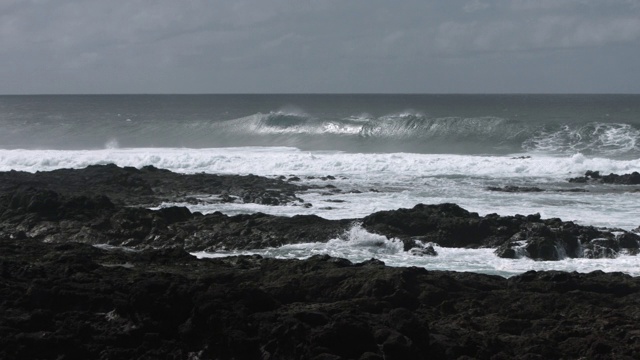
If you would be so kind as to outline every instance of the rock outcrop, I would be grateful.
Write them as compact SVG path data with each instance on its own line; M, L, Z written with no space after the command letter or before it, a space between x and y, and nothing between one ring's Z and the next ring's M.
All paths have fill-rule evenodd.
M590 170L586 171L585 175L581 177L571 178L567 181L575 183L587 183L592 182L610 184L633 185L640 185L640 173L636 172L621 175L612 173L608 175L601 175L599 171L594 171Z
M512 258L524 256L540 260L558 260L567 257L616 257L620 251L635 255L640 247L640 236L631 232L600 229L590 226L583 226L557 219L541 219L539 214L529 215L501 216L494 214L483 216L468 211L454 204L429 205L419 204L413 208L378 212L365 217L362 222L364 228L372 232L402 239L407 249L417 242L437 244L444 247L468 247L472 248L489 247L497 247L496 254L501 257Z
M417 256L437 256L432 244L454 247L492 247L503 257L528 256L550 261L565 256L602 257L637 251L639 236L631 232L598 229L534 215L500 216L496 214L480 216L454 204L418 205L411 209L378 212L361 219L329 220L314 216L281 217L263 214L229 216L219 213L203 215L183 207L145 208L151 204L188 199L195 194L216 194L229 201L244 201L277 204L298 202L295 193L302 188L288 182L251 176L180 175L149 167L139 169L101 166L33 174L10 172L0 174L0 359L404 359L559 359L563 358L632 359L640 358L640 278L617 273L529 272L510 278L469 273L430 271L420 268L392 268L375 259L356 264L328 256L314 256L305 260L282 260L250 256L198 260L186 251L260 248L337 238L357 222L369 231L402 240L406 250Z
M97 194L108 196L115 204L134 206L157 206L164 202L197 202L196 195L220 195L220 201L232 201L270 205L296 204L303 202L294 194L306 188L282 180L252 175L180 174L150 166L146 166L139 169L132 167L119 167L113 164L106 165L93 165L83 169L61 169L45 172L30 173L14 171L0 172L0 193L27 188L47 189L65 195L80 195L93 196Z
M301 215L290 217L268 215L260 213L230 216L217 212L210 214L193 213L184 207L169 207L152 210L144 208L118 205L103 195L68 195L45 189L20 187L0 195L0 233L15 238L28 238L46 242L61 243L69 241L139 248L177 247L190 251L208 251L254 249L309 242L325 242L342 236L355 224L360 223L367 231L402 240L405 250L417 255L436 255L435 249L429 247L432 243L444 247L494 247L498 256L509 258L524 256L540 260L556 260L568 257L617 257L620 253L637 254L640 247L640 236L631 232L606 230L553 219L541 219L539 215L500 216L496 214L480 216L453 204L426 205L420 204L413 208L376 212L362 219L329 220L313 215Z
M218 212L210 214L193 213L184 207L168 207L155 210L114 205L107 197L67 196L51 191L30 188L0 195L0 232L12 237L29 238L51 243L80 242L92 244L105 244L135 248L179 247L188 251L253 249L271 247L303 242L324 242L337 237L350 228L352 220L327 220L314 215L302 215L290 217L275 216L258 213L228 216Z
M48 244L30 239L0 239L0 358L7 359L450 359L558 359L562 358L637 359L640 355L640 279L621 274L590 273L530 272L510 278L468 273L429 271L418 268L391 268L376 260L355 264L343 259L317 255L306 260L280 260L249 256L199 260L178 248L136 251L106 250L80 243Z

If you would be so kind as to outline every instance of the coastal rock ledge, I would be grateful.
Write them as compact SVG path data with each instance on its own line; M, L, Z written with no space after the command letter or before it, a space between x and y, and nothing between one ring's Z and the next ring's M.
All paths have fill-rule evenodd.
M292 183L254 176L182 175L150 167L138 169L107 165L32 174L17 172L0 172L0 359L177 359L200 360L229 359L371 359L639 359L640 351L640 278L618 273L528 272L508 279L498 276L390 267L375 259L359 263L327 256L314 256L305 260L283 260L249 256L199 260L188 251L261 248L292 243L335 239L357 224L371 232L402 240L405 250L430 256L429 245L496 248L499 256L525 256L551 260L566 256L611 256L638 251L638 235L631 232L596 229L554 219L541 219L539 215L480 216L453 204L417 205L413 208L378 212L361 219L329 220L314 216L281 217L262 214L229 216L219 213L203 215L183 207L147 208L168 201L184 201L198 194L219 195L226 201L257 202L274 206L299 203L295 193L305 189Z
M151 204L186 201L196 195L245 196L245 201L265 203L274 206L299 203L296 192L308 189L278 179L250 176L194 174L182 175L151 167L139 169L104 165L75 170L59 170L32 174L19 172L0 172L0 235L16 239L28 238L51 243L77 242L131 247L135 249L177 247L190 252L255 249L307 242L323 242L342 237L357 223L370 232L401 240L405 251L421 256L438 256L432 246L467 248L494 248L498 256L505 258L527 257L538 260L559 260L565 258L613 258L621 254L636 255L640 250L640 237L637 233L616 229L601 229L555 218L542 220L539 214L507 216L492 214L482 216L468 211L455 204L417 205L413 208L377 212L360 219L329 220L313 215L286 217L259 213L230 216L218 212L204 215L184 207L171 206L152 210L146 208Z
M419 268L391 268L376 260L356 264L327 256L315 256L305 260L282 260L248 256L200 260L177 248L137 251L107 250L80 243L48 244L32 239L18 240L0 237L0 359L392 359L636 359L640 358L640 279L619 273L594 272L587 274L531 271L508 279L481 274L431 271Z
M502 216L491 214L484 216L466 210L455 204L424 205L420 203L413 208L377 212L366 217L362 221L363 227L369 231L391 237L402 239L407 249L417 243L434 243L444 247L473 248L496 248L496 255L505 258L527 257L538 260L559 260L567 257L574 258L591 258L614 257L621 253L636 255L640 247L640 236L632 232L621 230L600 229L592 226L583 226L556 218L542 219L539 214L528 215Z

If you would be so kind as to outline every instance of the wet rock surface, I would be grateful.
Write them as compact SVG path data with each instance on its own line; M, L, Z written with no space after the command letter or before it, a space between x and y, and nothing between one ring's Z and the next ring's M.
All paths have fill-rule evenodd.
M559 192L588 192L588 190L579 188L561 189L552 189L554 190L543 189L535 186L533 187L526 187L510 185L506 185L501 187L495 186L490 186L485 189L489 191L511 193L532 193L548 191Z
M105 244L138 248L178 247L190 251L263 248L303 242L324 242L342 235L352 224L351 220L328 220L312 215L284 217L260 214L228 216L218 212L210 214L193 213L184 207L168 207L157 210L114 205L108 197L66 196L49 190L29 189L0 195L0 233L15 238L28 238L51 243L80 242L94 244Z
M146 166L139 169L131 167L119 167L113 164L106 165L93 165L83 169L62 169L44 172L31 173L14 171L0 172L0 192L8 192L26 188L46 189L65 195L82 195L91 196L98 194L107 196L116 204L135 206L156 206L164 202L188 202L195 195L220 195L223 201L233 201L271 205L277 205L302 202L295 195L295 191L300 191L306 188L282 180L250 175L180 174L150 166Z
M621 254L637 254L640 248L640 236L628 231L600 229L555 219L541 219L539 214L507 216L491 214L482 217L453 204L425 205L420 203L413 208L377 212L361 219L329 220L313 215L287 217L262 214L228 216L218 212L210 214L193 213L185 207L168 207L152 210L140 206L171 194L173 198L207 190L238 194L245 193L262 194L266 191L277 192L273 197L280 204L296 198L295 188L302 192L304 187L289 188L289 184L281 180L258 177L183 175L148 167L139 170L107 165L83 169L31 174L14 172L0 173L0 235L16 238L28 238L52 243L77 242L133 247L137 249L167 247L178 247L192 252L207 250L211 251L253 249L308 242L325 242L343 236L353 225L360 224L368 231L401 240L405 250L417 255L435 255L436 251L425 251L432 244L448 247L483 247L496 248L496 255L507 258L526 257L542 260L557 260L566 257L615 257ZM109 183L105 179L135 177L145 178L135 184L157 183L164 175L177 181L162 180L165 185L153 187L149 193L141 192L139 196L131 195L139 188ZM284 186L281 190L267 189L265 185ZM123 193L111 198L121 188ZM88 180L98 173L98 179ZM236 179L240 183L231 185Z
M488 187L485 189L489 191L502 192L516 193L521 192L541 192L545 191L545 190L538 187L525 187L509 185L507 185L502 187L492 186Z
M306 260L280 260L249 256L199 260L179 249L133 251L106 250L80 243L48 244L31 239L0 238L0 359L395 359L555 359L566 358L637 359L640 353L640 279L617 273L592 273L530 272L508 279L488 275L433 271L416 268L391 268L376 260L357 264L327 256L315 256Z
M13 171L0 173L0 233L13 238L29 238L47 242L62 243L71 241L138 248L179 247L190 251L265 248L300 242L327 241L338 236L351 226L351 220L331 221L315 216L282 217L260 214L229 216L219 213L207 214L193 213L184 207L165 207L155 211L145 208L165 202L184 202L196 195L220 195L221 202L237 201L273 205L302 204L296 193L307 188L276 179L254 176L194 174L184 175L148 166L138 169L105 164L76 170L64 169L33 174Z
M499 257L512 258L524 256L540 260L557 260L567 257L588 257L592 258L605 257L614 257L621 253L636 254L640 246L640 235L625 231L615 231L580 225L555 218L542 220L539 214L529 215L501 216L494 214L483 216L468 211L455 204L423 205L418 203L414 208L378 212L365 217L362 221L363 227L371 232L401 239L405 244L405 251L416 243L434 243L444 247L478 248L483 247L497 248L496 253Z
M431 244L461 247L494 247L504 257L525 256L552 260L562 256L612 256L638 248L638 235L630 232L603 230L533 215L502 216L492 214L481 217L454 204L418 205L411 209L378 212L359 220L328 220L315 216L282 217L260 214L230 216L219 213L203 215L179 206L150 210L141 206L200 193L226 194L233 199L274 190L282 201L295 201L296 186L284 181L255 177L184 176L149 167L140 170L110 166L32 174L13 172L0 173L0 359L497 359L637 359L640 355L640 279L617 273L528 272L508 279L481 274L429 271L418 268L392 268L375 259L358 264L327 256L315 256L305 260L281 260L249 256L198 260L185 251L262 248L300 242L325 241L338 237L356 223L370 231L403 240L405 250L417 256L438 256Z
M569 179L568 181L574 183L587 183L591 182L609 184L636 185L640 185L640 173L636 172L621 175L612 173L608 175L601 175L599 171L588 170L584 176Z

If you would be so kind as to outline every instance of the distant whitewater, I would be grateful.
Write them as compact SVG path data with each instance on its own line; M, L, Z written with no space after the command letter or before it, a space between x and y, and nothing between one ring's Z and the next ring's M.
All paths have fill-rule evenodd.
M556 217L582 224L631 230L640 226L639 207L640 187L587 184L578 189L566 180L592 170L622 174L640 170L640 95L150 95L122 96L0 96L0 170L32 171L75 168L108 163L139 167L150 165L185 173L197 172L298 177L301 184L333 186L343 192L311 191L299 195L313 207L275 206L233 203L165 204L188 206L194 211L234 214L260 212L282 215L313 214L332 219L362 217L376 211L412 207L418 203L432 204L450 202L481 214L496 213L503 215L540 213L543 218ZM339 239L328 244L309 244L291 248L259 250L268 256L303 257L320 252L355 259L377 257L392 264L512 275L530 268L588 271L598 269L631 273L640 267L640 256L596 261L569 260L552 264L523 260L499 260L490 252L475 250L441 250L439 259L414 258L398 250L392 242L368 241L370 236L358 230L348 236L354 240L346 244ZM531 193L505 193L486 190L505 186L538 187L545 191ZM330 174L335 180L321 180Z
M640 96L634 95L231 95L167 96L48 96L0 97L0 146L5 149L67 149L71 150L108 148L175 147L198 148L253 146L290 146L305 150L325 150L368 153L389 152L488 154L538 153L560 155L581 154L617 158L637 158L640 154Z

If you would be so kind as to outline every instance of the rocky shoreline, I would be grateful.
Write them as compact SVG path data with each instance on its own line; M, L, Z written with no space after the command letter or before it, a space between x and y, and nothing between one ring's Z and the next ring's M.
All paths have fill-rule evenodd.
M376 260L356 264L322 255L305 260L280 260L249 256L199 260L180 249L130 251L101 249L81 243L47 244L31 239L15 240L3 238L0 242L0 357L6 359L428 359L637 359L640 354L640 279L617 273L594 272L587 274L531 271L508 279L482 274L429 271L418 268L391 268Z
M539 215L480 216L453 204L417 205L413 208L378 212L360 219L329 220L314 216L283 217L261 214L228 216L220 213L202 215L183 207L149 208L167 202L198 202L206 194L211 200L305 206L295 194L308 189L284 178L203 174L183 175L152 167L122 168L112 165L97 165L83 169L32 173L0 172L0 307L0 358L67 359L83 358L124 359L174 358L179 359L416 359L431 358L526 359L575 358L631 359L640 357L640 279L618 273L529 272L509 279L479 274L431 271L415 268L391 268L376 260L358 264L322 255L305 260L280 260L246 256L217 259L195 259L188 251L255 249L302 242L324 242L341 236L356 223L371 232L403 241L405 251L422 256L437 256L431 245L446 247L494 247L497 256L555 260L565 257L608 257L638 253L640 238L635 232L582 226L557 219L541 219Z
M45 242L65 243L70 241L128 247L138 249L168 247L177 247L191 252L206 251L260 249L304 242L325 242L339 237L357 223L367 231L403 241L405 251L425 255L436 255L431 246L467 248L495 248L498 256L505 258L528 257L539 260L558 260L566 257L581 258L615 257L621 254L638 254L640 247L640 235L619 229L601 229L558 219L541 219L540 214L507 216L492 214L480 216L453 204L426 205L418 204L414 208L382 211L357 219L329 220L313 215L286 217L261 214L228 216L218 212L210 214L193 213L185 207L165 207L154 211L147 208L164 202L175 203L195 201L198 194L206 194L211 201L237 201L273 205L305 205L295 193L309 189L281 178L273 179L256 176L194 174L190 175L178 174L148 166L141 169L118 167L114 165L98 165L76 170L65 169L39 173L8 172L0 173L0 235L18 239L29 238Z

